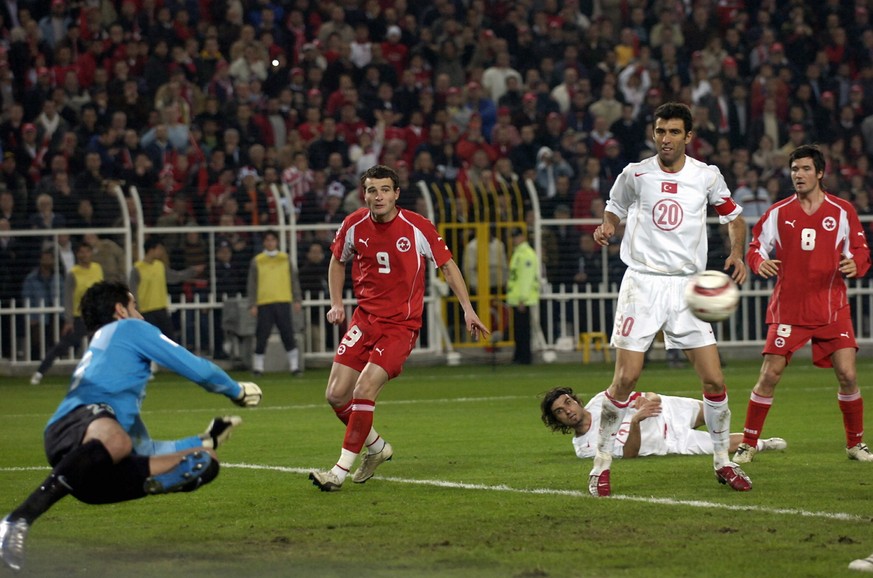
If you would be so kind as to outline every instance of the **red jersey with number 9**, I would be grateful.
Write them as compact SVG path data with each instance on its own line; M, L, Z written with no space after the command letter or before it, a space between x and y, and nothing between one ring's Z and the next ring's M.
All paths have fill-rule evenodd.
M341 262L352 262L352 279L355 296L362 311L377 318L416 329L421 328L425 285L428 278L424 261L429 260L438 268L452 259L452 254L431 221L417 213L401 209L392 221L380 224L371 218L369 208L363 207L345 218L331 245L332 255Z

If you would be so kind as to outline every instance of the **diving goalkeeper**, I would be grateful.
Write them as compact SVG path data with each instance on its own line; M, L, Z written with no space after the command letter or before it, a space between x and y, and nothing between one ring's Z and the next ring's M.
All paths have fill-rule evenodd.
M208 391L225 395L239 406L250 407L260 404L261 390L253 383L238 383L213 363L194 355L165 336L156 327L145 322L128 287L122 283L100 282L86 290L81 302L82 317L89 332L93 334L89 347L73 373L69 390L47 425L44 434L45 451L53 472L26 500L0 522L0 559L13 570L20 570L24 560L24 543L30 526L56 502L69 494L87 504L108 504L141 498L148 495L193 491L216 478L219 466L214 450L229 437L232 429L242 422L238 416L216 417L204 433L173 441L152 440L140 415L140 408L151 373L149 364L153 361L196 383Z

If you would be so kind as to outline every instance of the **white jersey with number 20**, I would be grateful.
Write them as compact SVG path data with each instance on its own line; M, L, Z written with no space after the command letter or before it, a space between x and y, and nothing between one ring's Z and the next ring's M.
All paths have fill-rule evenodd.
M627 165L612 187L605 210L626 221L626 228L620 251L621 260L632 270L656 275L690 275L706 269L708 247L706 221L708 205L713 205L722 224L733 221L743 210L734 202L719 169L687 156L683 168L675 174L661 169L657 156L639 162Z

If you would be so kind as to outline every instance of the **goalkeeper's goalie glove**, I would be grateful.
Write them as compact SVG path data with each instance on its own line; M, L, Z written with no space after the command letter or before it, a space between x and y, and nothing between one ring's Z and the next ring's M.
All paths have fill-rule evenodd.
M258 385L252 382L239 382L239 384L242 388L242 392L240 396L235 399L233 402L242 407L253 407L260 404L262 397L262 392Z
M199 435L203 443L203 447L209 449L216 449L230 438L233 429L242 424L242 419L238 416L225 416L214 418L207 427L206 431Z

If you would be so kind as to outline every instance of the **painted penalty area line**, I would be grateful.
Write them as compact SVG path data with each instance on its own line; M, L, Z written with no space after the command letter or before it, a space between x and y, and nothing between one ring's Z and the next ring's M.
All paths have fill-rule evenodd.
M614 495L607 499L673 506L682 506L698 508L747 512L829 519L834 520L860 522L869 522L871 517L839 512L820 512L789 508L775 508L753 505L734 505L698 500L681 500L665 498L619 495ZM532 495L547 495L580 497L593 499L585 492L573 490L561 490L545 488L515 488L504 485L493 485L475 484L438 480L416 479L382 476L374 476L374 479L395 483L454 489L514 493ZM265 470L308 475L313 469L238 463L221 464L224 467L255 470Z
M735 505L697 500L680 500L676 499L622 495L614 495L605 500L613 500L672 506L681 506L725 511L749 512L855 522L869 522L871 517L839 512L821 512L790 508L774 508L755 505ZM574 490L562 490L546 488L515 488L504 485L494 485L476 484L438 480L416 479L382 476L374 476L374 479L395 483L453 489L512 493L530 495L545 495L579 497L593 499L586 492ZM268 471L307 475L316 468L303 468L241 463L221 463L222 467L229 468ZM8 467L0 468L1 472L46 471L49 467Z

